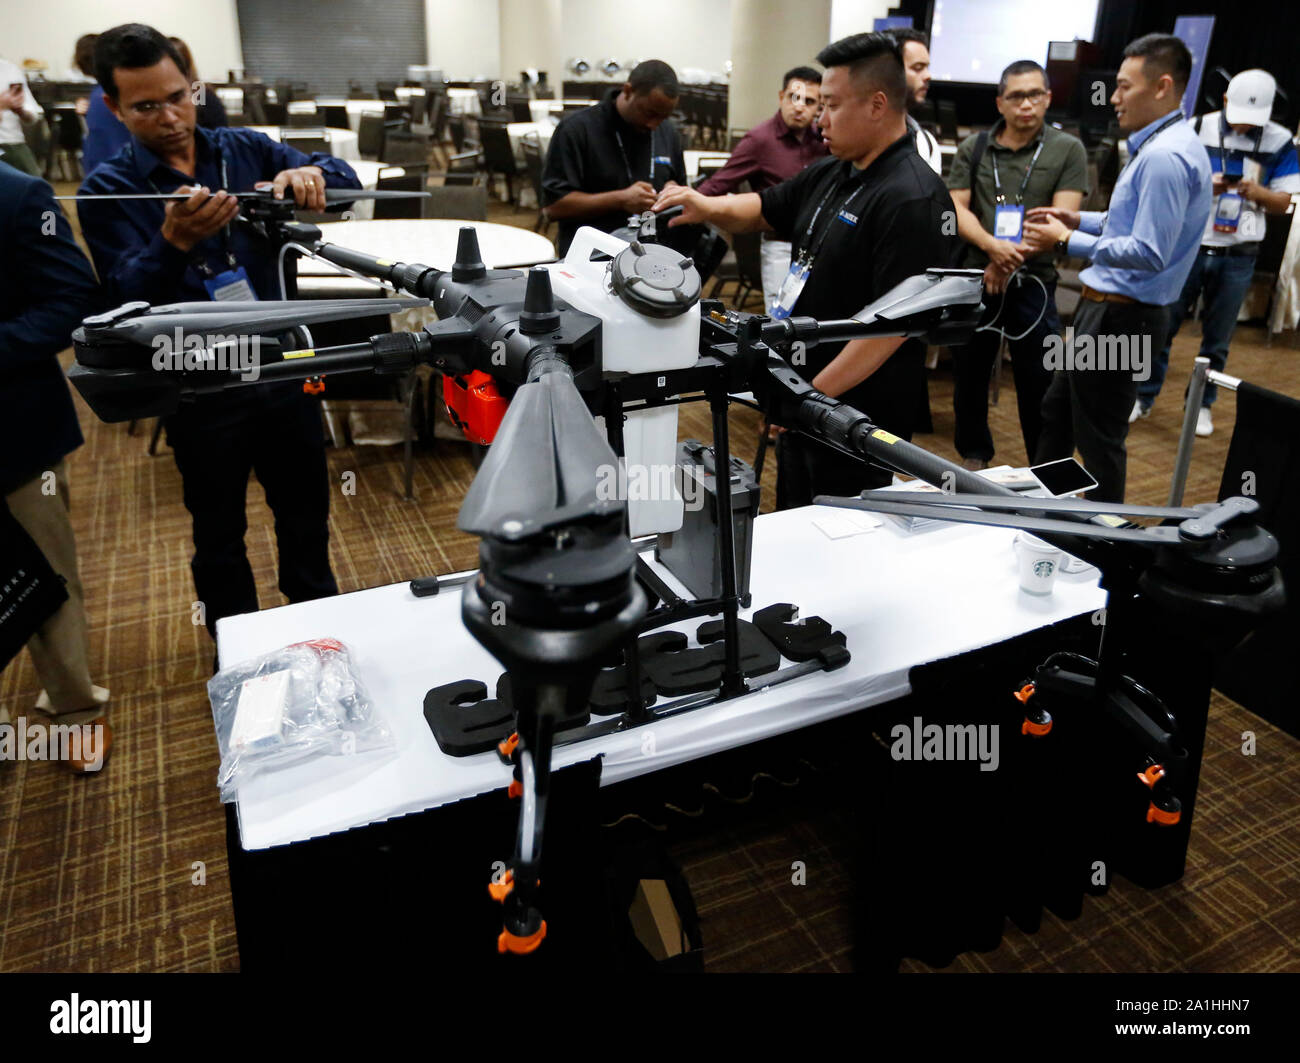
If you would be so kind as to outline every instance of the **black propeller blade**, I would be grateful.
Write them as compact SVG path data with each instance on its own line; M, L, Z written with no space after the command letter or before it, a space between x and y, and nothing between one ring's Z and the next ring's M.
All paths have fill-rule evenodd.
M429 192L385 189L360 190L325 188L326 204L367 200L419 198L430 196ZM108 200L187 200L193 193L133 193L129 194L84 194L54 196L58 200L89 201ZM274 200L273 195L268 189L229 193L236 198Z
M143 303L128 304L107 313L86 318L82 325L88 342L108 341L151 347L155 338L173 336L179 330L181 334L222 335L275 334L295 327L378 314L387 314L430 305L427 299L404 298L400 299L370 299L184 302L152 307Z

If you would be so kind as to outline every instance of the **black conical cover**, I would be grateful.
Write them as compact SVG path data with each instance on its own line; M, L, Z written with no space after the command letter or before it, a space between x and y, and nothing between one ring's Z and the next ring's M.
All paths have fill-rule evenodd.
M544 526L557 514L578 515L584 508L593 513L606 511L615 504L600 498L596 489L603 472L606 478L617 471L618 459L594 421L571 378L561 373L550 373L517 389L486 457L463 502L456 526L470 534L516 537L502 526L513 520L523 525Z
M524 308L519 317L520 332L531 335L551 332L559 326L559 314L555 307L552 289L547 268L540 266L535 266L528 271Z
M475 227L466 226L459 230L456 258L452 270L453 281L462 281L479 279L485 276L487 269L482 259Z

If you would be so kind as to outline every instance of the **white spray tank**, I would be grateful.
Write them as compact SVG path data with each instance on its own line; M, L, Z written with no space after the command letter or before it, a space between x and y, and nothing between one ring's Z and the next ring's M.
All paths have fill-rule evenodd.
M602 368L605 373L642 373L693 366L698 358L700 329L699 282L695 274L693 298L681 291L683 270L655 245L648 245L644 262L622 259L618 278L614 276L614 262L609 259L592 260L593 250L615 257L630 249L629 242L591 227L579 228L563 261L548 268L554 294L572 306L602 319ZM626 485L631 537L679 530L683 519L683 502L676 485L677 405L626 411L623 429L625 460L620 485ZM683 312L673 305L674 299L689 298L691 305ZM596 418L603 432L603 418Z

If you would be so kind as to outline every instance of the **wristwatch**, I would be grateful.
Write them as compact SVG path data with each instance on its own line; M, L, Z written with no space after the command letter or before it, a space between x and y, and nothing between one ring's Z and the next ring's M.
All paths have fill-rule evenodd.
M1066 234L1057 241L1057 248L1063 252L1068 253L1068 243L1070 238L1073 234L1073 230L1068 230Z

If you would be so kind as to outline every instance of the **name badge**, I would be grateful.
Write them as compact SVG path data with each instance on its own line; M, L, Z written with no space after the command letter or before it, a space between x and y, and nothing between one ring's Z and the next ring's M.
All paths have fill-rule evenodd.
M235 269L225 271L212 278L202 281L210 297L215 301L244 301L257 299L244 267L241 266Z
M783 281L776 303L771 309L769 315L774 320L783 320L790 316L806 283L811 264L797 259L791 266Z
M1025 208L1021 205L1000 204L995 207L994 234L995 238L1019 242L1021 238Z
M1239 193L1225 192L1220 196L1214 220L1213 228L1216 232L1233 233L1237 231L1242 212L1243 200Z

